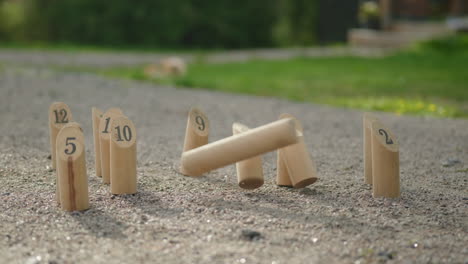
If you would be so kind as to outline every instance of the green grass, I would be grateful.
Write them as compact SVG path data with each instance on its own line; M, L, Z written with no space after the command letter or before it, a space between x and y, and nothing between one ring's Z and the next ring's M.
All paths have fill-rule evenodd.
M183 87L205 89L262 96L273 96L298 101L318 103L344 107L392 112L399 114L410 114L449 117L468 117L468 35L426 42L416 45L410 49L391 56L380 58L336 57L314 58L302 58L286 60L270 61L257 60L239 63L211 64L201 62L190 65L187 75L180 77L152 79L144 75L143 70L144 66L128 68L94 69L80 69L114 77L146 81Z

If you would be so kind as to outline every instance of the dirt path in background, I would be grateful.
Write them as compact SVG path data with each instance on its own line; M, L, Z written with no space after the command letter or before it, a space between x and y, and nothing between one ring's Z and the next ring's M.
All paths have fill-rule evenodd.
M58 73L43 68L39 69L4 68L0 73L0 263L289 263L466 263L468 256L468 195L467 190L468 170L468 121L378 114L399 138L400 146L402 198L396 200L372 199L370 187L364 184L363 177L361 112L308 104L293 103L284 100L193 90L176 89L126 81L111 80L86 74ZM320 179L316 184L301 190L281 188L274 185L276 156L273 152L264 157L265 185L255 191L245 191L237 187L234 165L212 172L200 178L183 177L176 172L182 147L188 109L196 104L207 113L211 121L212 141L231 135L231 124L236 121L255 127L275 120L280 113L287 112L295 115L303 122L306 142L317 165ZM85 132L91 210L79 213L63 213L55 204L54 172L50 170L47 117L47 109L52 101L64 101L71 107L75 120L82 124ZM118 106L134 121L138 132L138 195L113 196L94 174L93 161L91 106L103 108ZM260 232L260 239L249 241L248 230Z
M263 59L267 60L286 59L301 57L347 56L355 56L374 57L383 56L392 52L396 49L365 48L361 47L313 47L309 48L266 49L225 51L204 53L197 54L193 53L185 53L181 54L171 53L150 53L144 52L140 53L130 52L104 52L84 51L80 52L54 51L44 51L5 49L0 49L0 62L34 65L46 65L80 67L98 67L100 68L122 66L138 66L144 64L155 63L169 56L179 56L191 63L199 60L210 63L217 63L240 62L255 59Z

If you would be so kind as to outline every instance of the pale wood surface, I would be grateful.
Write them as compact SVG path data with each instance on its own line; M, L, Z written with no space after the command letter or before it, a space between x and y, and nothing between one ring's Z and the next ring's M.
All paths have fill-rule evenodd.
M84 139L83 133L79 127L75 124L71 124L62 128L57 136L57 171L59 188L60 202L61 208L66 211L81 211L89 208L88 187L88 180L86 170L86 165Z
M239 187L250 190L258 188L262 186L264 182L263 168L262 163L262 159L261 155L255 157L241 161L236 163L236 167L238 182ZM247 132L249 129L248 127L242 124L238 123L234 123L232 127L233 133L234 135Z
M373 197L381 197L396 198L400 196L400 182L399 159L399 146L395 135L386 127L381 122L377 121L372 123L371 129L372 137L372 166L373 188Z
M101 166L101 157L100 144L99 127L100 121L103 114L103 112L99 109L95 107L92 108L93 134L94 145L95 161L95 166L96 176L98 177L102 177Z
M185 137L184 141L183 152L182 153L207 144L209 139L209 135L210 125L209 121L206 115L199 109L195 107L190 109L188 116ZM185 170L183 166L180 166L179 171L186 176L190 174Z
M101 157L101 167L102 181L106 184L110 184L110 135L112 120L120 116L122 116L122 112L118 109L114 108L115 109L109 109L102 117L99 124L100 147Z
M57 135L62 127L69 122L73 120L71 111L68 105L62 102L55 102L50 105L48 113L49 125L50 150L51 154L51 165L53 169L56 169L56 139Z
M368 184L372 184L372 142L371 127L373 122L378 121L377 117L369 113L364 113L363 118L363 140L364 170L364 174L365 182Z
M112 194L132 194L137 192L137 156L136 152L137 150L136 145L137 133L134 124L127 117L121 116L113 119L111 127L112 127L110 142L110 188Z
M186 172L191 176L199 176L206 172L243 160L247 159L293 144L297 143L297 139L295 125L293 119L283 119L271 123L248 131L240 134L234 135L183 153L181 160L181 164Z
M286 165L284 162L283 158L284 154L282 149L278 149L277 152L277 169L276 184L279 186L288 187L292 187L293 185L290 178ZM279 119L292 118L293 118L295 122L295 126L296 130L298 130L302 132L303 130L302 124L299 122L297 118L290 114L284 113L279 116Z

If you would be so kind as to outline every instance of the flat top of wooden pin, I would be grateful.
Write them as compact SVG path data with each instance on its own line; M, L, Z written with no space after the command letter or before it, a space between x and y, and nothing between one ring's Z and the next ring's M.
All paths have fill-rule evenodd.
M199 109L195 107L192 107L189 113L190 122L192 125L194 132L200 136L207 136L209 133L210 124L208 119L206 115Z
M303 128L301 123L296 117L292 115L287 113L284 113L279 116L279 119L283 119L292 118L294 120L295 124L296 130L300 130L298 131L303 132Z
M66 124L62 127L62 129L68 127L73 127L78 128L82 133L83 131L83 130L80 124L76 122L70 122Z
M385 126L379 121L373 121L371 125L372 133L377 136L376 137L381 144L382 145L386 147L389 151L398 152L399 146L396 136Z
M49 110L49 122L54 126L57 128L61 128L64 125L71 121L72 121L72 114L70 109L68 105L62 102L55 102L50 105Z
M115 111L110 111L112 112L107 111L102 117L99 124L99 132L100 138L108 140L110 137L111 126L112 120L118 117L122 116L122 114L120 114Z
M63 127L59 132L56 139L57 152L57 156L59 159L66 160L70 159L75 160L83 154L84 148L84 137L82 132L78 126L72 124Z
M136 140L136 130L133 122L124 116L119 116L112 120L111 140L117 144L121 147L126 148L124 147L129 147L135 144Z

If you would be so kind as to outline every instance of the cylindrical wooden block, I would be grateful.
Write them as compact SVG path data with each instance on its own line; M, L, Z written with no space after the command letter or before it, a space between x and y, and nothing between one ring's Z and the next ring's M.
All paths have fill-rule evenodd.
M252 158L237 162L236 165L237 174L238 182L239 187L250 190L258 188L262 186L264 182L263 170L262 163L262 156L257 156ZM234 135L247 132L249 129L248 127L242 124L238 123L234 123L232 128Z
M288 146L280 150L282 152L281 155L286 166L291 181L294 188L302 188L312 184L317 181L316 170L315 164L311 158L306 146L302 132L297 130L298 136L298 143L293 145Z
M50 105L48 113L49 123L50 148L51 154L51 165L53 169L56 169L56 139L57 135L62 127L66 124L72 120L72 114L69 107L65 103L61 102L55 102Z
M208 139L210 126L209 125L209 121L206 115L202 111L197 108L192 108L189 113L187 123L185 138L184 143L183 152L199 147L208 143Z
M372 184L372 145L371 140L372 142L371 133L371 127L373 122L378 121L376 117L369 113L364 113L363 118L363 141L364 163L364 172L365 182L368 184Z
M93 131L94 140L95 166L96 176L101 177L102 177L101 166L101 158L100 145L99 126L101 118L103 114L103 113L100 109L93 107L92 110Z
M134 125L127 117L121 116L112 120L112 128L110 142L110 188L112 194L132 194L137 192L137 168L136 145L137 132Z
M244 133L239 134L193 149L182 154L181 163L188 176L199 176L206 172L240 161L254 157L264 153L296 143L298 139L296 135L294 120L290 119L284 119L250 130Z
M101 171L103 183L108 184L110 183L110 136L112 120L120 116L122 116L121 111L114 111L108 110L102 117L99 125L100 141L101 163Z
M60 203L60 188L58 171L56 171L56 198L59 205ZM70 123L66 123L61 129L62 131L62 129L70 127L79 129L82 133L83 131L83 130L80 124L76 122L68 122ZM81 140L84 138L79 137L75 140ZM80 141L80 142L84 147L84 141ZM60 134L60 131L59 132Z
M396 198L400 196L399 157L399 146L393 133L380 122L378 121L372 123L371 129L372 137L372 166L373 188L373 197L381 197Z
M70 125L62 128L57 136L56 147L57 145L57 171L59 188L60 202L61 208L66 211L81 211L89 208L88 185L88 180L86 172L86 167L85 150L83 132L75 125Z
M277 171L276 184L279 186L288 187L292 187L293 185L289 176L286 165L284 162L283 158L284 154L282 149L278 149L277 152ZM283 119L290 118L294 119L295 123L296 130L302 132L303 128L301 124L297 118L290 114L284 113L279 116L279 119Z

